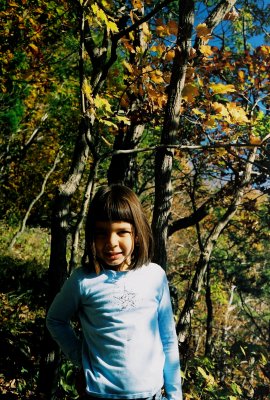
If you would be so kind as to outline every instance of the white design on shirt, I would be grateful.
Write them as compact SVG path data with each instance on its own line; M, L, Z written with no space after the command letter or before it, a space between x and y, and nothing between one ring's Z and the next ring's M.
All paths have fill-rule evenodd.
M129 310L136 307L138 303L138 299L136 293L131 291L126 290L125 286L122 294L116 296L115 294L114 298L115 298L117 302L117 306L120 307L121 310Z

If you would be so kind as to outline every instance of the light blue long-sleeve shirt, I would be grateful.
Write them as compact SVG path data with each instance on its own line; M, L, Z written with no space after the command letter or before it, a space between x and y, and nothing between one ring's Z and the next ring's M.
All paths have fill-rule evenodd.
M182 400L182 396L178 347L174 321L166 275L161 267L153 263L134 270L119 272L111 270L105 270L98 275L88 272L83 268L76 269L71 276L64 284L61 290L54 299L47 316L47 326L52 336L58 343L65 355L76 364L83 367L86 379L86 391L91 395L102 398L121 399L135 399L152 397L164 384L167 400ZM71 318L77 314L80 319L83 336L82 342L77 338L70 322Z

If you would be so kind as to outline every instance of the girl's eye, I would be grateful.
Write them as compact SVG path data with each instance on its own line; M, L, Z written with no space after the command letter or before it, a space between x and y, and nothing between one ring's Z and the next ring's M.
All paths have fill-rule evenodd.
M131 232L127 230L123 230L119 232L119 235L127 235L131 233Z

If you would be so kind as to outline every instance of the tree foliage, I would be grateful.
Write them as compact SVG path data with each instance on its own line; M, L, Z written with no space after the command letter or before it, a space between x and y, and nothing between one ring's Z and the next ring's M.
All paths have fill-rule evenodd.
M13 227L32 225L49 227L52 218L47 301L53 297L70 271L79 263L84 250L82 229L89 201L97 186L107 182L121 182L134 188L140 196L151 220L156 243L155 258L166 270L171 281L183 369L184 392L187 399L266 399L269 393L269 364L267 358L267 345L269 317L269 275L268 271L269 233L269 68L270 56L269 35L269 5L264 1L241 0L169 1L140 0L124 1L68 1L22 0L17 2L4 1L1 7L2 32L0 125L1 188L0 208L3 221ZM39 390L52 393L52 383L59 360L56 349L45 340L46 349L40 374ZM71 365L61 363L61 399L68 393L73 396ZM3 319L17 304L7 288L2 297ZM23 303L18 303L18 310L22 309L30 324L34 317ZM21 240L15 236L13 242L13 257L18 256ZM8 392L28 397L26 391L9 387ZM6 341L14 341L4 329L3 335ZM21 318L17 313L9 326ZM6 389L9 377L4 375L3 381Z

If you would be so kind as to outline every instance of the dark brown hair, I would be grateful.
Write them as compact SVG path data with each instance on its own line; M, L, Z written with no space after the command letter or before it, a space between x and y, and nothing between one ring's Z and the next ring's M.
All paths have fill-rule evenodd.
M136 194L129 188L123 185L117 184L100 187L96 193L90 205L86 221L85 232L85 254L83 264L89 266L91 271L97 271L94 243L96 222L101 221L124 221L129 223L133 226L135 242L134 250L132 256L132 263L130 268L136 268L140 267L144 264L148 264L151 260L153 249L153 239L151 229L141 204Z

